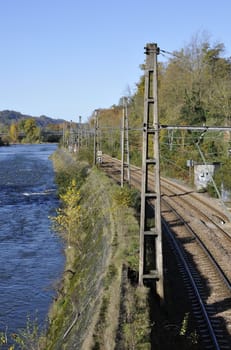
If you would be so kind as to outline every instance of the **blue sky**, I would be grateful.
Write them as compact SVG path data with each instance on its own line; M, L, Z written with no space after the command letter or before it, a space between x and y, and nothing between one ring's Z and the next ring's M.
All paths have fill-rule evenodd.
M78 121L80 114L85 122L96 108L107 108L117 103L122 96L127 94L129 89L133 93L142 73L139 66L145 61L144 49L145 43L156 42L161 49L169 51L179 50L188 45L195 35L205 32L210 36L210 43L223 42L226 48L225 57L231 56L231 45L230 24L231 4L230 0L215 1L211 0L158 0L114 0L0 0L0 110L8 109L35 116L46 115L50 117ZM165 58L158 56L159 61Z

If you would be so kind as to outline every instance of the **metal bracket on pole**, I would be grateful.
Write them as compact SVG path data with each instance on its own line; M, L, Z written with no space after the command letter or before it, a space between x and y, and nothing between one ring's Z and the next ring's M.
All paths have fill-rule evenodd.
M163 273L162 238L161 222L160 199L160 167L159 144L158 98L157 93L157 55L160 53L157 44L151 43L146 45L145 50L146 55L145 78L144 107L143 130L142 176L141 193L140 233L140 247L139 270L139 284L143 286L144 280L155 281L156 291L162 302L164 299ZM150 179L154 180L154 188L152 188Z

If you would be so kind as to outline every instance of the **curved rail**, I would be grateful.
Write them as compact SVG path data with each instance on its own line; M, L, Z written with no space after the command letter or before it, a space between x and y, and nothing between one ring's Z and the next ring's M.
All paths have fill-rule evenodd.
M216 335L209 317L204 303L201 297L200 293L194 280L193 276L181 250L173 236L170 229L169 228L164 220L163 219L162 223L170 238L171 238L171 242L174 247L175 251L180 259L182 265L183 265L184 269L187 273L187 275L190 281L190 284L196 296L197 301L199 305L201 312L206 323L209 331L210 337L214 346L216 350L220 350L220 348ZM197 316L198 318L198 313ZM207 341L207 336L206 339Z

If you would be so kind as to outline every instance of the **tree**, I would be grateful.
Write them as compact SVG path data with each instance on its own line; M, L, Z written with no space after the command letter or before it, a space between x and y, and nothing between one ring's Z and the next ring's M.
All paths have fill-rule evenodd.
M14 123L13 122L10 126L9 133L9 135L11 142L15 143L18 142L18 133L19 135L18 128L18 124Z
M73 238L76 233L81 215L79 201L80 203L80 195L78 191L77 192L76 180L72 179L71 183L68 187L65 193L61 194L60 198L62 202L62 207L57 210L57 216L52 219L55 225L55 229L67 240L68 248L70 248L73 241L77 244L78 249L81 250L81 245L80 238L76 240L76 235L74 241Z
M36 125L36 123L34 119L30 118L28 119L26 119L24 125L25 138L24 140L25 142L29 142L33 143L34 142L38 142L40 138L40 130Z
M181 108L180 113L180 118L185 124L192 125L200 125L205 124L206 120L206 114L201 101L200 98L200 92L196 90L192 90L189 96L189 93L185 92L185 99L184 104Z

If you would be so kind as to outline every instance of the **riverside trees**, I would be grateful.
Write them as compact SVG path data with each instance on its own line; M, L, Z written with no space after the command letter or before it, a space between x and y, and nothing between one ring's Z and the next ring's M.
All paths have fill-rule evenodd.
M66 126L67 122L63 119L56 119L45 116L35 117L18 112L10 110L4 110L0 112L0 131L2 143L0 145L4 144L15 143L27 143L50 142L54 142L58 143Z
M32 118L27 118L29 119L23 119L18 122L12 122L9 127L8 130L8 136L7 138L9 142L14 143L20 143L18 142L27 143L37 143L41 140L40 133L40 128L36 125L36 121Z

